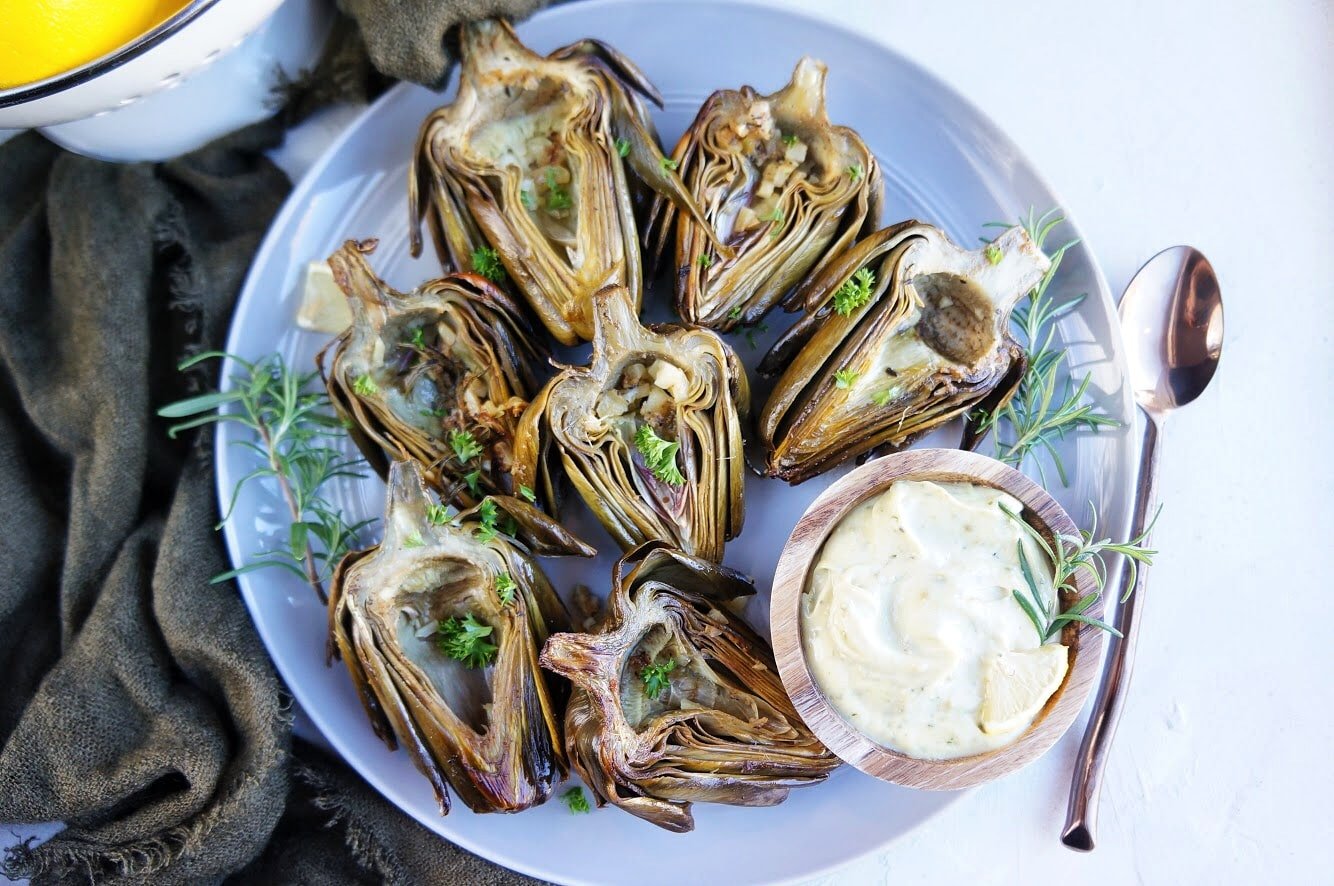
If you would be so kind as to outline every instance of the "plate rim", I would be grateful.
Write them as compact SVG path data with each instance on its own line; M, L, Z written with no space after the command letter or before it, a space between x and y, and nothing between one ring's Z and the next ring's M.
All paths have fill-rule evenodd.
M981 125L989 140L1008 149L1032 180L1053 197L1073 238L1079 241L1098 298L1114 322L1109 322L1108 361L1123 383L1127 376L1123 337L1116 321L1117 306L1097 255L1060 194L1008 134L962 91L921 63L886 42L825 17L762 0L673 0L673 6L732 7L782 16L798 25L805 24L834 32L842 39L858 43L878 54L893 56L897 62L959 103ZM228 390L236 366L231 356L244 354L237 317L243 305L251 301L262 268L269 264L280 242L275 232L286 227L311 201L310 187L383 105L401 100L402 95L425 87L401 81L360 110L293 185L256 251L232 309L220 373L220 390ZM240 592L276 672L327 743L349 767L408 818L467 851L524 875L571 884L595 884L607 881L582 878L553 878L551 873L489 845L483 846L467 835L443 834L437 826L449 823L446 816L428 824L406 808L382 773L355 763L322 711L304 704L301 691L274 654L270 633L258 616L260 590L252 573L236 578ZM795 884L830 874L883 850L947 809L953 802L933 807L910 828L836 861L769 883ZM563 16L578 8L580 16L630 5L637 0L582 0L545 8L517 25L522 30L526 22ZM224 507L234 483L224 455L228 431L220 422L214 430L215 491ZM233 564L246 561L238 528L230 520L222 527L229 558ZM1106 395L1120 400L1122 414L1134 421L1134 404L1127 383ZM1139 457L1138 447L1131 445L1120 486L1130 489ZM1110 530L1123 533L1130 518L1128 506ZM453 78L453 71L442 89L428 91L443 96ZM976 789L966 788L951 793L960 798Z

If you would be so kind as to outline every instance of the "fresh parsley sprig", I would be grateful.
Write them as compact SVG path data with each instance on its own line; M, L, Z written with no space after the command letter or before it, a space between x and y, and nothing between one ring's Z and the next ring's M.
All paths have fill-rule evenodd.
M675 486L684 485L685 479L675 462L680 443L666 440L658 436L651 426L644 424L637 429L634 439L634 445L644 459L646 465L659 481Z
M353 380L353 389L356 394L363 397L367 397L374 396L378 391L378 386L370 374L362 374Z
M495 249L488 247L480 247L471 252L471 262L473 271L478 274L495 283L503 282L506 278L506 271L498 253Z
M591 808L589 803L583 792L581 787L575 786L564 792L561 796L562 801L564 802L572 813L582 814L590 812Z
M463 663L470 669L478 669L490 664L495 660L499 648L488 639L493 635L494 629L478 619L471 613L467 613L463 619L452 617L441 620L438 624L436 635L438 648L447 656Z
M498 532L499 511L494 499L486 498L479 505L477 511L480 522L474 534L477 539L483 543L488 542L495 538Z
M848 316L855 310L863 306L870 300L873 289L876 283L875 273L869 268L862 268L857 271L835 291L833 301L835 313L841 316Z
M482 454L483 449L474 436L469 430L455 429L449 433L449 443L454 452L457 459L460 463L466 463Z
M498 597L500 598L502 605L509 605L513 603L517 589L517 585L511 576L508 572L502 572L497 575L495 584Z
M676 667L675 659L669 659L664 664L650 664L641 669L640 677L643 684L645 694L651 699L657 699L670 685L670 674Z
M545 180L548 190L546 207L549 212L560 212L571 208L573 204L571 196L556 180L554 168L548 167L545 174Z
M202 361L230 357L240 368L227 391L204 394L172 403L157 410L160 417L183 420L167 430L172 439L184 431L216 423L231 423L246 428L254 436L234 442L254 454L259 464L239 480L216 528L229 520L243 487L252 480L269 478L276 483L291 521L286 544L254 555L251 562L213 577L211 582L218 583L261 568L280 566L309 583L322 601L327 601L324 586L338 561L358 542L357 534L374 520L348 524L340 511L321 492L326 483L339 478L360 478L360 458L347 456L334 444L345 432L333 413L324 387L315 385L319 373L298 373L288 367L282 355L277 353L253 362L213 350L182 361L178 368L184 372Z

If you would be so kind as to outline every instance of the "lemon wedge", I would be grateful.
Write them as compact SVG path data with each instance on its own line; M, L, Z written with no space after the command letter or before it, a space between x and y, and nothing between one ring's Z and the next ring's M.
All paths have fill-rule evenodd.
M1016 731L1028 725L1064 679L1068 666L1068 650L1062 644L1048 644L1034 649L1009 651L992 656L983 667L982 698L979 710L979 727L987 734L1002 734Z
M302 287L302 297L296 320L298 326L303 329L337 335L350 326L353 318L345 295L335 281L332 270L326 260L311 261L307 266Z

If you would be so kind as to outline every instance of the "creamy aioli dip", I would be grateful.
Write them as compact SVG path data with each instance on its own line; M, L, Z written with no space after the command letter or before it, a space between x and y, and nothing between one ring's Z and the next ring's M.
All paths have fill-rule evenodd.
M999 506L1020 514L1022 503L1005 493L979 484L899 481L850 512L831 533L817 559L802 604L802 637L809 669L830 703L858 730L881 745L922 759L948 759L985 752L1008 744L1024 731L1063 679L1066 668L1065 646L1041 644L1033 625L1012 595L1014 590L1028 593L1016 546L1022 544L1048 606L1053 600L1051 565L1045 554Z

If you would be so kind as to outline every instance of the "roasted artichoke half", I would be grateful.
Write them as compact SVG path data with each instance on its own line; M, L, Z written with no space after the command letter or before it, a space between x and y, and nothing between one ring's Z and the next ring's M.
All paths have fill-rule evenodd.
M741 418L749 409L749 386L740 360L718 335L706 329L665 325L646 328L640 324L630 293L623 286L601 290L593 299L595 333L590 367L568 367L553 377L522 418L514 477L552 498L557 456L576 491L624 550L657 538L710 561L721 562L725 542L740 532L743 521L744 464Z
M324 351L319 358L332 403L370 464L385 477L391 459L409 458L419 463L429 483L460 507L471 507L488 494L519 492L509 484L515 437L520 416L539 387L531 369L547 356L519 306L507 295L479 275L455 274L429 282L409 294L397 292L376 276L365 258L375 247L375 241L349 241L329 258L334 278L350 302L353 325L330 344L333 355L326 372Z
M527 549L497 529L498 522L529 524L532 534L547 539L546 551L591 554L590 550L524 502L511 498L485 499L479 507L449 518L443 505L433 504L415 462L395 462L390 474L384 538L378 546L346 556L330 583L329 616L333 646L347 667L376 734L392 748L401 742L433 787L443 815L450 807L446 783L474 812L516 812L544 802L567 770L559 724L565 690L538 668L538 655L550 632L569 629L569 614Z
M1021 227L1008 228L995 242L975 251L960 249L935 227L910 220L878 232L831 259L795 293L807 314L775 344L761 365L761 373L781 374L759 418L759 435L767 451L767 473L797 484L848 459L880 447L895 449L951 419L997 408L1012 398L1026 367L1024 352L1008 331L1013 305L1039 281L1050 263Z
M418 228L426 215L442 261L456 268L471 268L480 249L489 262L498 261L553 336L566 346L592 337L591 296L605 285L625 285L638 308L643 277L626 162L641 181L696 218L700 213L660 149L640 94L661 105L660 95L632 63L606 44L587 39L540 57L523 46L507 22L492 20L463 24L459 34L462 62L457 99L428 117L420 132L410 185L410 210ZM420 232L413 235L414 255L420 250Z
M728 601L754 592L748 578L655 541L629 552L615 567L606 618L595 633L553 633L542 650L541 665L570 679L574 686L565 719L566 747L570 760L601 806L608 801L643 819L678 833L693 829L692 801L766 807L783 801L791 788L820 782L840 763L804 725L785 694L768 644L727 608Z
M827 258L878 226L884 192L875 157L854 130L829 124L825 104L826 65L807 57L799 62L788 86L768 96L758 94L752 87L718 91L708 99L672 153L687 187L703 210L705 221L680 216L672 203L658 198L652 209L646 235L647 248L655 263L661 262L675 228L675 278L677 311L685 321L725 331L758 322L790 289ZM731 259L714 251L713 241L720 240L736 251Z

